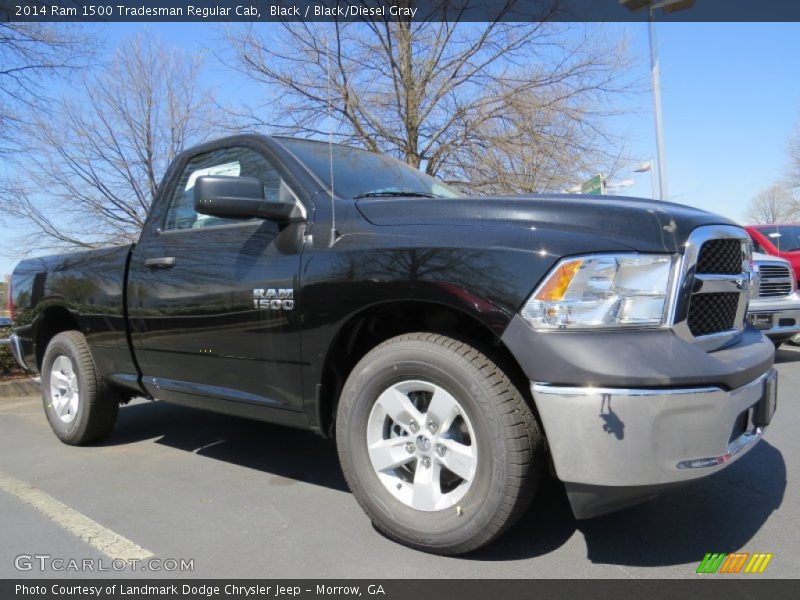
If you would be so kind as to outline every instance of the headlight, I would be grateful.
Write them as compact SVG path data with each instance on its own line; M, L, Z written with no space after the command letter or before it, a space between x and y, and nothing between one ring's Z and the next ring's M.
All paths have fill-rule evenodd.
M671 276L676 259L670 255L604 254L563 259L551 271L523 307L521 315L534 329L605 328L634 327L658 327L665 324Z

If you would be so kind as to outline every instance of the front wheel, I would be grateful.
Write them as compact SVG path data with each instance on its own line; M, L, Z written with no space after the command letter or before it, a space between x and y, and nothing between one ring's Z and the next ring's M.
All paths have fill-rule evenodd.
M72 445L85 444L103 438L113 429L118 413L119 399L106 385L97 372L91 352L83 334L77 331L68 331L57 334L48 344L43 360L41 372L42 376L41 382L45 413L53 431L62 442Z
M462 342L436 334L418 333L395 337L373 349L353 369L344 387L337 413L337 445L345 478L359 503L378 528L388 536L411 547L441 554L458 554L472 551L496 539L523 513L535 493L543 468L543 438L536 419L519 391L494 362L474 348Z

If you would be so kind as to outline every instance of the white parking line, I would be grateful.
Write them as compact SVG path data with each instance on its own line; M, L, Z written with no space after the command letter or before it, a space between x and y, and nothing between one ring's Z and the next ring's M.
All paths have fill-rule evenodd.
M73 534L112 559L118 559L126 561L145 559L154 556L153 553L111 530L103 526L42 491L8 474L0 472L0 489L16 497L44 514L60 527Z

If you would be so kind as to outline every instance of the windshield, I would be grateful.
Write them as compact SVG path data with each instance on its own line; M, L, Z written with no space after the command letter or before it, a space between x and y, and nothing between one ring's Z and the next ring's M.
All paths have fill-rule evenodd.
M334 144L332 148L333 160L333 187L336 194L342 197L352 198L397 196L451 198L459 196L458 192L441 181L395 159L355 148ZM331 186L331 167L330 148L328 143L318 141L284 138L277 138L327 186Z
M800 226L782 226L760 227L757 229L780 251L787 252L800 250Z

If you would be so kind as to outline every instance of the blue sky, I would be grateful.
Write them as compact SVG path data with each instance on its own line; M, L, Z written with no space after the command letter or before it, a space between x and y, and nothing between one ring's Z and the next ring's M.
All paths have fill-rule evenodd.
M800 23L664 23L657 26L662 75L662 95L669 199L742 220L747 203L758 191L783 177L788 166L787 149L788 138L800 120ZM199 53L214 46L219 35L218 27L210 24L116 24L104 27L110 44L119 36L146 28L171 43ZM648 92L633 98L630 114L619 120L619 127L630 136L629 154L646 159L655 155L652 98ZM647 25L639 23L606 25L628 32L634 53L639 57L637 69L644 82L649 82ZM208 84L217 88L223 100L247 91L247 84L224 72L210 61L204 75ZM635 185L624 190L625 195L651 197L650 173L620 172L618 179L634 178ZM10 241L20 233L2 228L0 232L0 274L11 272L17 257L8 256Z

